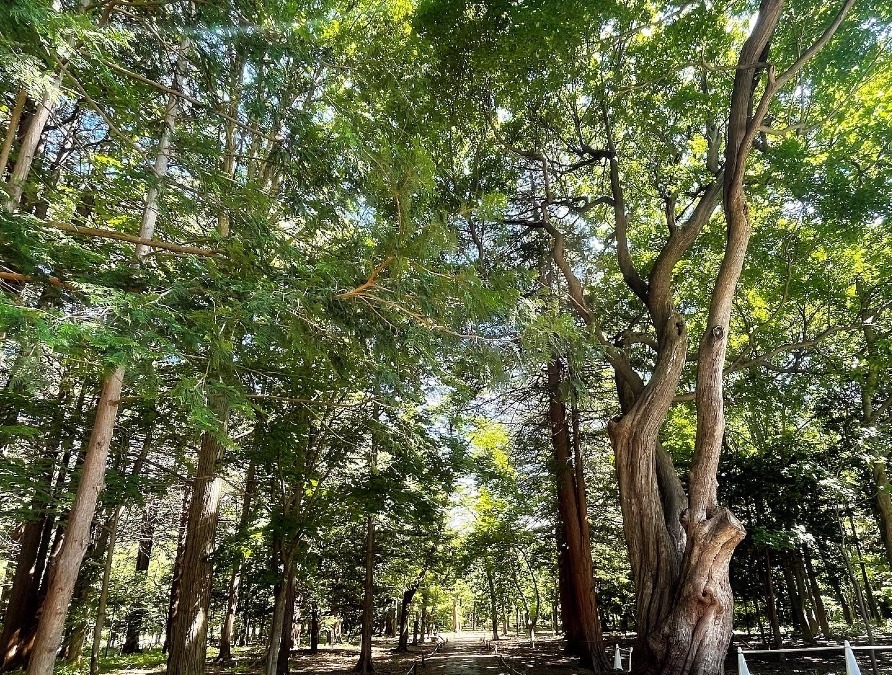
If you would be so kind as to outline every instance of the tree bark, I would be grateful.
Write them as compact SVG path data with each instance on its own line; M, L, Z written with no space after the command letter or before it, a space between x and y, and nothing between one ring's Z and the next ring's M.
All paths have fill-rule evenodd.
M804 601L795 579L789 554L781 557L781 568L790 604L794 626L799 632L805 642L811 642L814 638L806 612Z
M319 636L319 630L320 626L319 621L319 611L317 603L313 602L311 605L310 624L310 652L314 654L318 652Z
M279 650L285 614L285 609L289 580L291 573L287 566L275 587L273 612L267 646L264 673L268 675L276 675L278 666Z
M872 469L877 491L877 507L880 532L888 565L892 568L892 486L889 481L886 470L886 464L884 459L875 459L872 465Z
M227 602L227 607L220 638L220 648L218 659L222 661L231 661L231 646L232 636L239 596L243 559L240 554L235 561L228 585ZM245 480L245 492L243 497L242 506L238 529L239 533L243 535L246 531L250 518L253 495L256 487L254 463L252 459L248 467Z
M397 652L408 652L409 627L408 616L411 603L414 596L417 591L418 585L414 583L405 589L402 596L399 613L399 639Z
M353 671L365 674L373 672L372 653L372 635L374 615L374 577L375 555L375 510L370 504L367 516L365 546L365 575L363 608L361 624L361 642L359 659ZM378 472L377 461L377 440L373 431L370 438L369 471L370 480L374 479ZM374 416L377 419L377 410Z
M289 578L285 601L285 610L283 619L276 675L288 675L289 671L289 662L294 643L295 588L296 583L293 572Z
M144 507L135 570L135 580L137 584L143 584L147 579L154 539L154 521L151 501ZM134 654L141 652L140 641L142 629L142 624L145 614L145 608L142 597L138 594L135 603L127 617L126 624L126 636L122 650L122 654Z
M805 546L802 552L810 590L813 599L814 607L818 624L824 637L828 639L833 639L827 614L820 588L808 547Z
M5 203L6 210L11 213L16 210L22 197L22 193L43 135L46 124L55 105L55 99L58 93L61 82L61 70L53 83L44 94L35 112L31 117L19 148L17 158L7 183L7 190L8 198Z
M192 488L177 606L174 616L167 667L167 675L204 675L205 668L208 616L213 569L211 558L213 552L221 490L221 480L217 472L217 466L222 454L223 446L216 434L206 430L202 435L195 477ZM224 434L228 423L228 405L223 398L215 395L210 402Z
M277 675L279 668L279 661L281 654L281 644L286 617L288 600L293 584L292 562L288 559L283 566L282 576L276 588L274 607L270 629L265 668L265 675ZM293 612L293 594L291 606Z
M146 196L146 202L139 231L140 239L153 239L158 213L158 200L160 183L168 172L168 166L171 149L171 140L179 113L180 93L185 75L186 67L186 51L188 47L188 38L183 37L178 48L176 66L166 106L162 132L159 141L153 172L154 180L150 186ZM150 252L150 248L142 243L136 245L136 257L144 257Z
M567 407L561 396L561 388L566 382L563 363L556 359L547 366L547 380L549 396L549 418L557 493L560 549L559 554L562 614L567 641L567 650L580 658L583 666L597 670L607 668L607 659L603 644L594 588L590 537L579 431L578 415L574 413L569 420ZM574 428L571 439L571 422Z
M375 521L373 513L368 513L366 527L365 558L365 577L361 635L360 658L353 671L364 674L373 672L371 638L372 640L372 628L374 616L374 557L375 535Z
M41 607L37 632L32 657L27 671L28 675L51 675L61 640L66 616L81 562L89 540L89 532L99 493L103 486L107 458L120 400L124 371L123 366L118 366L106 378L100 398L75 500L69 515L64 540L50 575L47 595Z
M492 633L492 640L495 641L499 640L498 627L498 603L494 583L493 574L491 569L488 566L486 571L490 597L490 609Z
M102 633L105 621L108 598L108 594L119 521L124 507L120 505L115 510L109 525L108 542L100 594L93 635L90 664L90 675L99 675L99 660L101 645Z
M871 615L875 621L880 621L880 615L868 574L859 537L858 536L851 505L847 505L847 514L852 534L852 540L858 559L858 563L863 585L862 591L865 598Z
M186 546L186 540L190 509L192 485L187 485L184 489L178 533L178 540L169 595L169 604L165 630L165 638L162 649L163 653L169 653L172 642L173 627L179 604L180 590Z
M3 181L5 174L11 149L17 134L22 113L28 97L26 90L20 90L17 95L14 103L3 144L0 150L0 181Z
M768 552L766 551L764 555L765 566L764 573L764 578L766 598L766 612L772 632L772 637L775 649L780 649L782 646L782 636L778 619L777 606L772 574L772 569Z
M34 633L31 625L39 608L38 596L41 578L46 561L44 556L40 556L39 551L45 528L45 518L25 524L16 561L16 570L14 574L0 641L2 645L2 663L0 663L0 672L7 672L20 669L28 662L22 648L28 640L28 635Z

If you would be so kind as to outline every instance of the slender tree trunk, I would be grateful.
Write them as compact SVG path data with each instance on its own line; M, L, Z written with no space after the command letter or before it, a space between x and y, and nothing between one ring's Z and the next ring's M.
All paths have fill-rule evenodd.
M417 586L414 583L404 590L401 601L399 613L399 639L397 652L404 652L408 651L409 628L408 617L410 606L413 598L417 590Z
M276 675L278 670L278 660L280 656L280 647L286 614L286 607L291 587L293 583L293 566L290 556L286 556L286 560L283 563L282 576L276 587L274 607L270 629L265 668L266 675ZM281 542L276 542L276 549L281 550Z
M27 673L31 675L51 675L60 644L69 605L80 566L89 541L89 532L99 493L103 486L107 458L120 400L124 371L123 366L117 366L105 381L99 403L76 497L68 518L64 541L51 571L47 595L42 605L39 617L39 623L32 656Z
M820 627L821 631L825 638L832 639L832 635L825 605L824 604L820 588L808 547L806 546L802 552L810 590L812 596L817 620Z
M799 631L803 639L807 642L811 642L814 638L806 612L806 608L792 568L792 563L789 555L784 555L782 558L781 568L786 586L792 612L794 625Z
M26 90L20 90L17 95L14 103L3 144L0 150L0 181L4 181L6 170L11 149L16 137L22 113L28 97Z
M243 557L237 556L228 585L227 607L220 638L220 649L218 657L221 661L231 661L231 641L239 595ZM243 497L241 513L239 521L239 532L244 534L250 521L251 505L256 484L255 477L255 467L252 460L247 469L245 484L245 492Z
M204 675L205 668L208 616L213 569L211 558L213 552L221 490L221 480L216 469L224 448L216 434L206 431L202 436L195 476L192 489L176 612L174 617L167 668L168 675ZM210 403L225 433L228 417L228 404L220 397L215 395Z
M317 603L313 602L311 605L310 626L310 652L314 654L318 652L319 634L319 612Z
M169 605L165 630L165 638L162 650L165 653L169 653L172 642L173 627L179 604L181 583L186 545L186 540L189 518L192 489L192 485L187 485L184 489L178 533L178 541L169 596Z
M782 635L780 629L780 624L778 618L776 598L774 588L771 563L767 550L764 555L765 567L764 574L764 578L766 598L766 612L772 632L772 636L774 643L774 648L779 650L782 646Z
M827 568L826 559L822 557L824 567L827 571L826 575L835 598L841 607L844 619L848 626L852 626L854 622L854 617L851 610L850 604L839 583L839 580L836 572Z
M561 591L562 615L567 636L567 650L581 658L583 666L596 669L606 669L607 665L593 584L591 548L577 415L572 420L574 434L572 440L566 406L560 395L561 386L565 381L562 362L556 360L548 364L549 418L558 495L559 537L563 537L563 548L559 550L559 562L562 566L559 580L563 585Z
M144 507L135 570L135 579L137 584L144 584L147 579L154 539L154 529L153 504L150 502ZM122 654L135 654L141 651L140 640L145 609L143 598L138 593L135 603L127 617L126 624L126 636L122 650Z
M61 72L56 77L53 83L47 90L30 119L18 151L18 155L7 183L8 200L4 203L6 210L11 213L17 208L22 196L24 185L27 180L48 120L55 104L61 82Z
M851 505L847 505L847 514L852 536L852 541L854 545L863 584L863 594L866 599L869 610L873 620L880 621L880 615L868 574L859 537L858 536Z
M487 566L486 574L489 588L490 602L490 608L492 632L492 640L496 641L500 639L498 632L498 603L494 583L492 571Z
M146 203L139 232L139 236L144 239L153 239L158 213L159 182L168 174L168 166L171 149L171 141L175 125L180 112L179 107L180 98L178 93L182 88L186 67L186 52L188 48L188 39L184 37L178 46L176 66L171 87L172 91L168 95L162 131L153 168L154 180L150 186L146 196ZM149 253L150 247L137 243L136 252L137 257L143 257Z
M109 586L116 543L118 524L124 507L120 505L115 510L109 525L108 542L99 601L93 635L90 664L90 675L99 675L99 659L101 647L102 632L104 627L108 597Z
M361 624L361 642L359 659L353 671L365 674L373 672L372 653L372 635L374 616L374 577L375 555L375 511L370 504L367 516L365 546L365 573L363 610ZM377 440L373 430L370 440L369 471L370 479L374 479L378 472L377 461ZM374 417L378 417L377 410Z
M364 674L373 672L371 638L372 640L372 628L374 617L374 569L375 523L374 515L370 512L367 517L366 527L366 550L364 596L362 619L360 656L357 664L353 670Z
M289 662L294 643L295 588L296 584L293 571L289 576L285 601L285 610L283 619L276 675L288 675L290 666Z
M291 564L289 560L284 566L281 579L276 586L274 608L270 628L265 667L265 675L277 675L280 652L280 647L285 619L287 600L291 583L292 573Z

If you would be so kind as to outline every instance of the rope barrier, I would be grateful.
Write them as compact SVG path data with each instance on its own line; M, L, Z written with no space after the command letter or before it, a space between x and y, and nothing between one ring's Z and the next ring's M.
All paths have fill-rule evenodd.
M413 660L412 665L407 672L406 675L417 675L419 662L424 670L426 666L425 660L432 657L444 646L448 643L448 639L439 635L435 635L437 643L430 653L422 652L420 656Z

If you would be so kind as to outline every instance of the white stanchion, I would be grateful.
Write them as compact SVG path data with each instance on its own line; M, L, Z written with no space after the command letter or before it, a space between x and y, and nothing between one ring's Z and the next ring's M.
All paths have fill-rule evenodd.
M849 642L846 640L844 644L846 667L846 675L861 675L860 670Z
M632 672L632 652L634 648L635 647L630 647L628 661L628 667L627 672Z
M738 675L750 675L750 672L746 663L744 655L741 647L738 647Z
M613 666L614 670L622 671L622 665L621 652L619 646L620 645L616 645L615 650Z

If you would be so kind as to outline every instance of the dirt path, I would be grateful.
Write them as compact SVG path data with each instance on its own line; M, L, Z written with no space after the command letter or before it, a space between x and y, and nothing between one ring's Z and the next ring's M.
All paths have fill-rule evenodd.
M431 675L505 675L505 671L501 666L497 657L493 654L484 651L480 636L475 634L450 635L448 644L437 654L426 661L427 668L425 672Z

